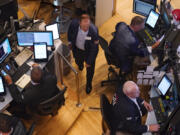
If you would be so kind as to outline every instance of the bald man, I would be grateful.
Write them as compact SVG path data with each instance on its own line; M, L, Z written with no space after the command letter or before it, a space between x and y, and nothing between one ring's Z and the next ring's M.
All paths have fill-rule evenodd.
M123 123L124 130L134 135L141 135L141 134L149 131L150 132L156 132L159 130L160 126L156 124L152 125L142 125L141 122L141 117L145 115L147 111L151 111L153 110L152 106L145 101L140 98L140 92L138 86L132 81L128 81L124 83L122 90L122 92L116 93L114 97L113 98L113 102L112 102L115 114L116 119L117 117L117 123L118 121Z
M57 80L55 75L52 75L43 71L39 66L35 65L32 70L31 73L31 82L29 86L21 93L19 91L12 81L11 77L9 76L5 76L5 79L9 87L10 92L14 100L17 104L22 104L29 107L30 109L35 110L37 106L40 103L54 96L60 92L58 88L57 87Z

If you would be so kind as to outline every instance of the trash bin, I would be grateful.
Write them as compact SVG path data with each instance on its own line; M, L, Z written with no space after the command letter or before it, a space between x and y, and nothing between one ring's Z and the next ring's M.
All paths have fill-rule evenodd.
M67 45L63 44L60 46L61 53L63 54L63 55L67 60L71 65L71 55L70 50ZM63 60L63 75L65 76L69 74L71 69L70 68L67 63Z

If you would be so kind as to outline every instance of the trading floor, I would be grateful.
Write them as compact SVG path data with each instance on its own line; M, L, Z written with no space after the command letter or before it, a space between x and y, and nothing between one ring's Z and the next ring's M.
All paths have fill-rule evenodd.
M86 70L85 68L81 71L77 65L73 56L72 52L70 52L70 58L66 57L71 64L72 68L67 71L68 73L62 77L58 76L63 74L60 69L55 69L56 74L58 82L57 83L59 89L66 89L64 96L65 100L65 104L58 110L58 114L54 116L49 115L45 116L40 115L27 110L29 112L33 115L30 119L26 119L20 118L20 119L28 130L34 122L35 124L32 135L100 135L102 134L107 135L111 135L103 119L102 114L102 109L100 105L100 95L105 94L110 102L112 102L114 94L115 94L118 87L119 86L115 84L111 84L102 86L102 81L108 79L109 66L106 59L103 48L99 46L99 51L96 60L95 67L95 71L92 83L92 89L89 95L86 91L87 86L86 81ZM106 21L100 26L98 27L99 35L105 39L110 45L110 42L113 38L116 24L120 22L124 22L129 25L133 17L138 14L133 13L132 10L133 0L114 0L114 12L113 16ZM45 25L50 23L58 16L60 12L56 12L57 10L56 8L48 3L41 3L41 0L38 1L34 0L18 0L19 8L18 15L18 19L23 18L26 13L28 17L35 19L39 19L44 21ZM138 84L140 92L140 97L149 103L150 102L150 98L149 94L151 90L151 85ZM73 0L62 5L66 8L71 10L73 18L77 18L76 11ZM131 73L130 75L126 76L126 80L131 80L138 83L138 67L135 67L136 70ZM67 45L68 43L68 36L67 32L61 32L60 35L60 43ZM58 55L56 60L54 59L54 63L60 67L60 65L65 63L62 59L62 55ZM171 4L174 9L180 9L180 0L172 0ZM50 53L49 59L53 58L56 58L56 49ZM146 124L149 113L142 117L142 123ZM4 111L0 110L0 112L5 114L12 115L6 108ZM119 72L119 68L112 66L118 74ZM161 4L159 0L157 0L157 4ZM78 79L79 86L77 86L77 77ZM94 21L94 16L90 18ZM49 64L46 64L50 67L53 65ZM149 133L143 135L153 135ZM39 62L41 67L43 63ZM109 77L116 78L113 75ZM0 129L0 135L1 135L1 127ZM113 135L119 135L118 134L111 134ZM67 64L64 65L68 67ZM25 14L23 13L25 10ZM106 131L106 133L102 132ZM37 16L34 18L32 17Z

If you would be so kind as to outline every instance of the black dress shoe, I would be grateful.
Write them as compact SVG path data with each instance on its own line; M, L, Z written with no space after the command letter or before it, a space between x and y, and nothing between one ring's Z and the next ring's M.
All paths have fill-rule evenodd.
M82 71L84 67L85 66L79 66L79 70Z
M92 90L92 86L88 86L87 84L86 89L86 93L89 94L90 94L91 90Z

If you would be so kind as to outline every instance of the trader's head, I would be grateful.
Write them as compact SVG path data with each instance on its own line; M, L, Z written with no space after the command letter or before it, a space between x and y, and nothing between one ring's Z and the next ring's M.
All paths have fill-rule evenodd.
M11 120L6 117L0 117L0 123L1 121L0 128L0 132L7 133L9 133L11 131L11 127L12 123Z
M35 66L35 68L34 66L31 72L31 80L35 83L40 83L42 76L42 70L39 66Z
M90 16L86 14L82 14L80 18L80 28L84 31L86 32L86 30L87 32L90 26Z
M140 30L144 29L144 19L143 18L139 16L136 16L132 18L130 26L133 31L136 32L140 31Z
M132 81L126 81L123 86L123 91L125 95L131 98L135 98L139 97L140 93L139 89L137 85L137 84Z

